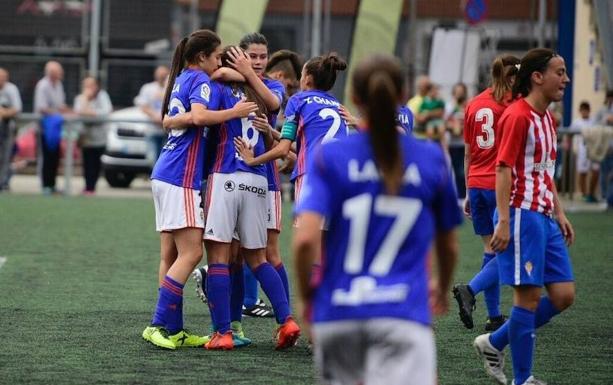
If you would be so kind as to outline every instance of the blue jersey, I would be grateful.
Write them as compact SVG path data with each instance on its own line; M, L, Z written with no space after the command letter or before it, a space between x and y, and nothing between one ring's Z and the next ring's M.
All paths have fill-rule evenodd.
M236 150L234 143L234 138L241 137L248 142L253 148L255 157L265 152L265 145L263 136L252 126L252 122L248 117L229 120L219 125L213 136L216 143L215 158L211 172L218 173L233 173L237 171L243 171L266 176L266 169L264 165L252 166L248 166L243 160ZM246 98L241 84L234 83L234 84L216 83L214 84L220 88L221 108L226 109L230 109L242 99Z
M280 187L279 173L275 161L271 161L265 164L268 182L268 189L271 191L279 191ZM285 87L278 81L264 77L262 79L265 85L269 88L279 101L279 105L281 106L285 96ZM278 110L268 114L268 119L271 126L275 128L279 111Z
M169 133L168 138L153 169L151 178L178 186L200 190L203 175L204 153L206 143L208 128L202 127L192 127L181 130L173 130ZM171 117L177 114L191 111L192 104L202 104L210 110L218 110L220 105L219 94L213 87L207 74L202 71L187 68L179 74L174 83L168 108L168 113Z
M282 133L284 139L296 140L297 152L297 162L292 174L292 180L308 172L309 158L320 144L332 141L347 136L348 131L345 120L341 118L339 111L340 104L336 98L327 92L316 90L310 90L297 93L288 100L285 111L285 121Z
M397 125L403 128L405 134L411 134L413 130L414 122L414 117L412 112L407 106L403 104L398 107L397 121Z
M426 258L436 231L448 231L461 223L462 219L454 186L442 151L438 145L419 141L411 136L401 136L399 140L405 169L402 186L397 196L386 195L374 161L367 131L337 141L322 145L313 156L295 213L315 212L325 217L329 228L324 234L322 258L322 278L316 286L313 301L313 322L390 317L410 320L429 325L431 318L428 303L428 278Z

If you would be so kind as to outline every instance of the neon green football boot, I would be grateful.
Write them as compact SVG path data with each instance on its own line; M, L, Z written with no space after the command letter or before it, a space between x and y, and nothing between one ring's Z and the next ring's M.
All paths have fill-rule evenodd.
M175 348L190 347L202 347L210 340L210 336L199 336L192 333L188 329L183 329L177 333L168 337L174 344Z
M157 346L163 348L172 350L176 349L175 343L169 339L167 330L162 327L153 326L149 326L143 331L142 335L144 339Z

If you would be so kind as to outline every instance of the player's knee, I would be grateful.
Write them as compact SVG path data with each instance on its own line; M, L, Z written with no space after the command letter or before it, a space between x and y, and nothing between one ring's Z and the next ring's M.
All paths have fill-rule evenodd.
M266 258L269 263L274 266L276 266L282 262L281 259L280 255L277 248L273 246L267 246L266 251Z
M568 290L561 293L557 293L550 298L555 308L559 311L563 311L569 307L574 303L575 298L575 294L574 290Z
M201 261L203 254L202 250L193 250L189 252L182 255L180 256L183 258L187 261L195 266L196 265Z

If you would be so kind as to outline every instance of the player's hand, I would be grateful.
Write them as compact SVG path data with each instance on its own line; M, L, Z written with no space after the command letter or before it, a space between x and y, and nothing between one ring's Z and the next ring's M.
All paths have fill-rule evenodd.
M254 152L252 146L241 137L234 137L234 144L237 152L243 160L247 165L251 166L254 159Z
M288 174L292 172L294 168L295 162L293 158L287 157L283 160L283 161L278 170L281 173Z
M441 316L447 313L449 306L449 302L447 294L440 286L438 280L432 278L429 282L429 302L431 311L434 316Z
M241 99L238 103L236 103L232 109L234 111L235 117L240 118L246 117L251 113L255 113L258 109L258 107L256 103L247 101L245 99Z
M269 123L267 118L265 116L261 115L253 118L252 122L252 126L257 130L262 133L266 135L269 134L272 129L272 127Z
M500 221L500 219L495 228L494 233L490 242L490 246L494 252L498 253L506 250L510 240L510 226L508 221Z
M345 106L341 105L339 107L339 112L340 114L346 122L347 126L357 126L358 124L358 119L351 114L346 108Z
M575 233L573 228L570 222L564 214L560 214L557 218L558 223L563 236L564 236L565 240L567 246L571 246L575 240Z
M470 202L467 196L464 201L463 208L464 214L467 218L472 220L470 205Z
M246 77L250 74L255 73L253 69L250 57L241 49L239 47L233 46L227 52L229 59L229 64L241 74Z

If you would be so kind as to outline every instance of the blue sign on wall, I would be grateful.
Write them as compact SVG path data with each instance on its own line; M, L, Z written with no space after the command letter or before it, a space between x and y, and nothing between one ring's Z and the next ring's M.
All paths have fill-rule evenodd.
M464 10L465 12L465 16L469 24L473 25L479 23L484 20L487 16L488 8L487 0L467 0Z

